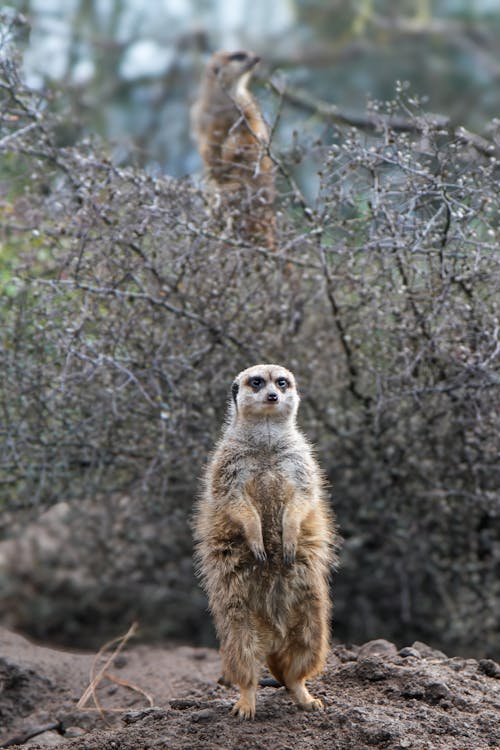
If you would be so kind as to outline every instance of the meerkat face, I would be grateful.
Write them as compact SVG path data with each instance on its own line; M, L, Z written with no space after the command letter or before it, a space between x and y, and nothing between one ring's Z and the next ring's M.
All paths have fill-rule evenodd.
M239 373L232 385L232 393L236 415L245 418L267 418L279 421L287 420L295 415L300 401L295 381L293 374L282 366L271 364L263 364L251 367Z
M224 90L229 92L233 91L237 88L246 88L253 71L261 59L251 52L241 50L232 53L226 52L218 52L213 55L210 61L208 68L210 74L216 78Z

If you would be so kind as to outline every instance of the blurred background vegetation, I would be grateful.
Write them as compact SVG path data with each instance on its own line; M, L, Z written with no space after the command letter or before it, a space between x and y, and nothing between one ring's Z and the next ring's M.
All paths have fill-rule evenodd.
M1 39L0 234L0 510L0 610L5 624L60 643L94 647L139 617L144 637L170 637L208 643L213 636L202 595L192 575L189 513L204 460L218 434L232 376L253 361L275 359L295 370L302 387L301 425L316 445L332 486L332 497L343 536L342 567L334 580L335 636L351 642L386 636L404 646L417 637L451 652L498 657L500 609L499 371L498 132L500 7L492 0L315 2L306 0L247 1L31 0L3 9ZM250 48L263 56L255 91L274 127L272 147L278 163L280 252L275 257L233 236L208 211L198 156L189 133L189 112L207 56L216 48ZM285 260L295 269L291 277L282 275Z
M29 85L43 90L54 88L70 106L74 120L67 123L66 138L71 139L83 132L99 134L115 146L114 155L120 162L146 165L175 176L191 174L201 166L190 136L188 110L197 92L199 75L208 54L216 49L250 48L262 56L260 100L264 102L270 122L276 112L277 100L265 83L270 80L301 88L351 114L364 113L368 99L386 101L393 97L396 79L409 82L412 93L427 98L426 109L449 116L454 122L481 133L498 114L500 9L496 0L365 0L231 0L162 0L152 3L136 0L30 0L13 4L28 17L32 29L24 46L24 69ZM316 114L288 107L278 132L286 144L295 130L331 141L331 128Z

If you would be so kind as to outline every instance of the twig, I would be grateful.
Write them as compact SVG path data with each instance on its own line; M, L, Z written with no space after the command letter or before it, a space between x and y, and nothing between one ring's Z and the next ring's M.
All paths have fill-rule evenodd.
M119 298L144 300L153 306L158 306L177 316L197 323L209 332L218 344L223 345L228 340L237 348L247 353L253 357L253 351L242 341L219 326L206 320L202 316L183 308L179 308L171 304L167 300L155 297L147 293L120 290L113 287L97 287L72 280L61 279L56 282L50 279L37 279L36 284L47 285L55 289L59 286L86 291L92 294Z
M125 635L116 638L103 645L94 658L90 672L90 683L77 703L77 709L84 709L86 704L90 697L92 697L96 707L103 719L106 721L103 710L99 703L95 690L106 674L108 669L131 637L136 633L138 627L138 623L134 622ZM115 643L119 644L96 675L95 671L98 661L109 647Z
M406 118L401 116L377 114L358 114L348 113L336 105L317 98L306 91L289 86L283 87L270 80L270 86L275 93L292 104L338 124L354 127L364 130L375 131L385 127L398 132L423 133L431 129L437 130L445 129L461 143L474 148L479 152L490 157L496 150L495 145L482 136L471 132L461 126L454 127L449 117L440 114L430 113L423 117Z
M20 137L26 134L35 128L39 126L37 122L33 122L13 132L6 135L0 139L0 149L3 149L10 141Z
M45 732L53 730L60 731L61 729L61 722L57 721L58 722L52 722L48 724L33 726L19 734L11 737L4 741L0 746L0 748L7 748L13 745L19 745L23 744L32 738L37 736Z
M154 700L151 694L146 691L138 686L135 685L124 680L122 680L107 672L103 675L113 682L123 687L125 687L131 690L139 693L145 697L151 707L154 707Z

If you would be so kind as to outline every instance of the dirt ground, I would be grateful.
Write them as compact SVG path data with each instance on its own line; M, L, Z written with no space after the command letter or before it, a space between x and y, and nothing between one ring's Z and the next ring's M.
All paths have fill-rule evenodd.
M490 660L451 658L420 643L400 650L386 641L373 641L360 647L334 646L324 675L310 682L311 691L324 701L324 711L310 714L297 709L284 688L259 687L256 719L243 722L229 715L238 692L217 683L221 671L215 650L186 647L162 648L126 643L121 653L114 654L115 645L95 660L94 655L59 651L32 644L19 635L0 629L0 747L46 748L51 746L79 750L136 750L159 748L200 750L244 748L358 750L373 748L424 750L500 750L500 666ZM91 695L84 709L76 706L89 684L91 668L102 677L95 689L99 712Z

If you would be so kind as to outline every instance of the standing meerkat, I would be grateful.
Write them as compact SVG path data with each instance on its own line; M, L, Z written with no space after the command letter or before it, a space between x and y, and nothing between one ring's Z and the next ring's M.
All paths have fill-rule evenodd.
M310 446L295 424L299 398L293 374L283 367L272 364L262 364L243 370L234 381L226 426L205 472L203 490L194 516L195 554L197 569L202 578L219 638L224 679L239 686L241 694L232 712L242 718L254 718L260 666L266 663L274 677L289 690L301 708L311 710L322 708L322 702L307 691L305 680L322 671L328 651L330 619L329 574L335 559L335 536L334 523L324 494L324 479Z
M262 241L274 250L274 235L275 219L272 205L275 197L273 166L267 152L269 132L258 104L248 89L250 79L261 58L248 51L227 52L219 51L212 56L207 65L199 96L191 111L192 128L209 177L220 192L221 199L232 215L232 222L245 240Z

